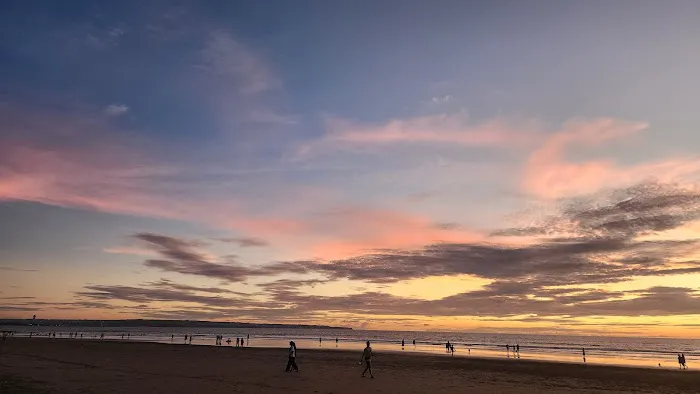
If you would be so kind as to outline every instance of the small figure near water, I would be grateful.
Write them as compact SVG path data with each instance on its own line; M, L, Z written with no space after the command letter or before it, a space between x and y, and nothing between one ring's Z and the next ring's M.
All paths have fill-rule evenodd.
M229 345L230 347L231 341L232 343L231 338L228 338L227 342L226 340L227 344L228 345Z
M582 348L582 350L583 362L586 363L586 355L585 348Z
M451 355L454 356L455 348L454 350L454 346L452 343L450 346Z
M679 369L687 369L686 361L685 356L683 353L679 353L678 356Z
M405 342L402 338L401 344L402 350L404 350Z

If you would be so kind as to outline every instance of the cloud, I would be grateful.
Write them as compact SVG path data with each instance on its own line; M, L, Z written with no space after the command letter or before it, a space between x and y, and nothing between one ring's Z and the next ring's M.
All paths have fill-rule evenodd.
M0 271L5 271L24 272L36 272L39 270L33 269L28 269L12 267L4 266L0 266Z
M403 119L396 119L380 125L369 125L359 124L340 119L329 118L326 123L327 133L320 139L303 144L296 154L301 158L319 151L336 150L360 151L367 148L378 147L395 147L399 144L428 144L451 145L470 147L480 147L529 146L540 134L529 124L514 125L503 119L496 119L475 125L462 113L436 116L428 116Z
M159 253L164 258L160 259L149 259L144 262L145 266L159 269L166 272L174 272L187 275L193 275L219 279L231 282L240 282L250 277L259 276L270 276L285 273L303 273L307 271L306 262L282 262L260 267L247 267L239 264L230 257L224 262L218 262L216 257L197 249L204 244L196 241L190 241L162 235L149 233L139 233L134 235L135 238L144 242Z
M632 137L647 128L648 124L637 122L628 122L610 118L589 120L573 120L565 123L562 129L550 135L539 148L530 155L523 172L522 186L525 191L541 198L560 198L596 192L605 188L629 186L641 182L654 179L664 182L671 182L688 175L700 172L700 158L678 158L633 165L621 166L611 159L597 159L573 162L566 159L567 150L575 146L578 151L584 148L596 147L603 144Z
M106 115L111 116L119 116L123 115L130 110L129 109L126 105L120 104L111 104L107 106L106 106L103 111Z
M201 61L196 68L216 76L219 81L228 81L234 89L241 93L248 94L256 94L280 87L280 82L270 70L267 64L248 47L230 35L222 31L216 31L211 34L200 54Z
M269 242L265 240L260 238L248 237L239 237L237 238L219 238L218 240L222 242L230 243L234 243L241 247L261 247L270 246Z

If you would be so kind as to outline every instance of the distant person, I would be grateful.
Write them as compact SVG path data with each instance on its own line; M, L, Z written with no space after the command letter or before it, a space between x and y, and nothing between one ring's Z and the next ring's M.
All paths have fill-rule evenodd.
M245 345L245 339L243 338L241 338L241 347L244 347Z
M322 343L322 339L320 336L319 341L319 345L320 347Z
M192 344L193 336L194 335L190 334L189 339L189 344Z
M247 339L249 343L250 336L249 332L247 335Z
M130 339L130 333L127 333L127 339Z
M519 344L516 344L516 351L519 355L519 351L520 349Z
M373 354L372 349L370 345L370 341L366 341L366 348L364 349L360 363L361 364L363 359L364 359L366 366L361 376L365 377L366 372L369 371L371 379L372 378L374 378L372 371L371 364L371 360L373 356Z
M239 347L240 345L240 338L237 337L236 340L236 347Z
M401 345L403 351L405 344L405 342L402 338Z
M80 336L81 339L83 339L83 333L81 333Z
M678 353L677 358L679 366L679 369L682 369L682 360L681 355L682 354Z
M296 358L296 346L294 341L290 341L289 343L290 347L289 346L288 363L285 370L286 373L292 369L298 373L299 369L297 365L295 360Z
M582 348L582 352L583 362L586 363L586 355L585 348Z
M470 355L471 350L472 349L468 348L468 355Z
M684 353L681 354L683 368L686 369L687 369L686 360Z
M450 348L452 356L454 356L455 348L454 350L454 345L451 345Z
M338 341L339 341L337 337L336 337L335 341L336 345L337 348L338 346Z
M416 344L416 340L414 339L412 343L415 349Z
M228 345L229 345L230 347L231 341L232 343L231 338L228 338L227 342L226 340L227 344Z
M104 338L104 333L101 333L100 338L102 341ZM54 335L55 337L55 334Z

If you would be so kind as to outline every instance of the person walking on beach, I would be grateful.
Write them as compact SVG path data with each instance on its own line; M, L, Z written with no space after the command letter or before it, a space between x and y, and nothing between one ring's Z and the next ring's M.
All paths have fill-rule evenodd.
M369 371L371 379L372 378L374 378L372 371L371 364L371 360L373 356L373 354L372 349L370 345L370 341L366 341L366 347L363 352L360 364L362 364L362 360L364 359L366 366L361 376L365 377L366 372Z
M240 338L237 337L236 340L236 347L239 347L240 345Z
M414 339L412 343L415 349L416 344L416 340Z
M682 352L681 357L681 358L683 369L687 369L686 360L685 356Z
M586 363L586 355L585 348L582 348L582 350L583 362Z
M230 346L231 342L232 342L230 337L229 339L228 337L227 341L226 341L228 346Z
M401 345L403 351L405 344L405 342L402 338Z
M336 345L336 349L338 346L338 340L337 336L335 340Z
M292 368L296 372L300 371L299 370L295 360L296 356L296 346L294 341L290 341L289 344L290 345L289 350L289 354L288 363L286 367L285 372L289 372Z
M452 356L454 356L455 348L454 350L454 345L452 344L451 343L450 348Z

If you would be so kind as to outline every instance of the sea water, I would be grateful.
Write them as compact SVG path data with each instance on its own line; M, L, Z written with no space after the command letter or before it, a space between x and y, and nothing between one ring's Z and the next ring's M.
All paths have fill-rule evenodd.
M286 348L290 340L294 340L300 353L305 349L347 350L362 351L365 341L370 340L375 353L388 352L420 353L453 356L446 351L445 344L449 341L455 348L454 357L500 358L580 363L584 363L583 352L585 348L585 363L657 368L678 368L677 353L684 353L689 367L693 369L695 360L700 366L700 339L586 336L447 332L422 332L355 330L314 329L244 328L238 329L185 327L169 328L147 327L102 328L96 327L61 327L1 326L0 330L16 331L16 336L45 336L50 332L56 332L56 339L69 339L69 332L83 333L83 339L98 340L103 333L105 340L122 340L139 341L185 345L185 336L193 335L192 345L214 345L217 334L223 336L222 346L235 346L237 338L245 338L245 347ZM515 345L519 345L519 352L515 351ZM230 338L231 344L225 342ZM401 346L402 339L406 345Z

